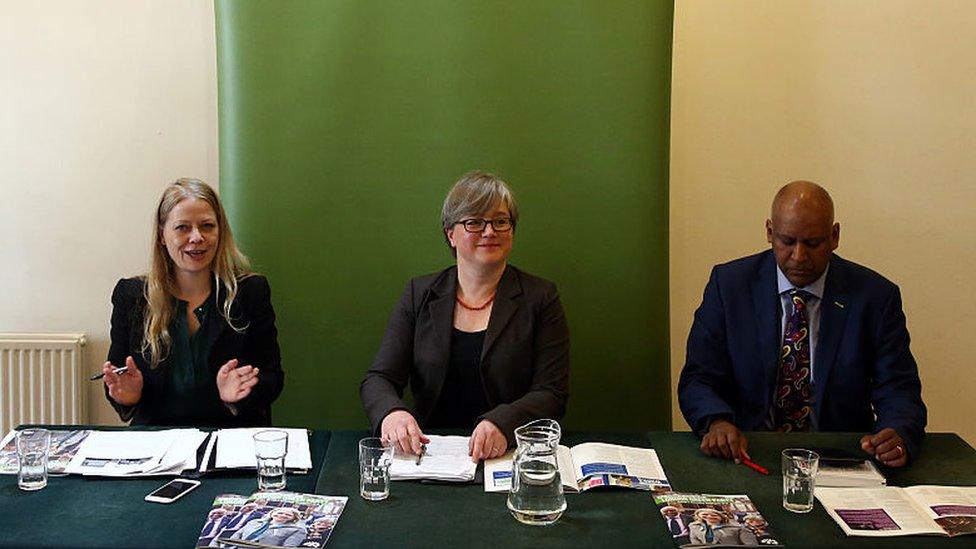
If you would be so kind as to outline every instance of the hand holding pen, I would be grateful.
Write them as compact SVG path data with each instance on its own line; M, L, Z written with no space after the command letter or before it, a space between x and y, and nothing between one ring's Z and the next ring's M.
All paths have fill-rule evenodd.
M143 377L133 358L128 356L124 367L120 368L115 367L111 362L104 363L102 369L102 375L108 390L109 396L117 403L124 406L131 406L137 404L141 398L143 386Z

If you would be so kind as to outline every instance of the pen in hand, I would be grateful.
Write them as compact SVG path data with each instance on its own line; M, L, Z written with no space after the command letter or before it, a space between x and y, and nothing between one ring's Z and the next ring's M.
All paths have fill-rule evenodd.
M121 367L115 368L112 370L114 374L120 374L124 373L129 369L126 365ZM103 378L105 374L104 373L100 373L90 377L90 381L95 381Z
M419 466L423 457L426 453L427 449L426 444L422 444L421 452L418 455L416 460L415 465Z

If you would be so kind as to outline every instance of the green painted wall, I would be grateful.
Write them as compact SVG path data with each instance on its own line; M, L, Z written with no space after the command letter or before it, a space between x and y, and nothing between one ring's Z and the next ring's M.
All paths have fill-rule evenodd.
M572 382L567 429L670 429L670 393L668 348L667 181L672 1L327 1L217 1L221 191L242 248L271 280L286 374L285 391L274 407L276 423L338 428L365 426L357 388L374 354L395 301L409 277L441 269L452 261L439 229L439 211L444 195L461 173L476 168L496 172L512 185L522 212L511 263L558 283L572 332Z

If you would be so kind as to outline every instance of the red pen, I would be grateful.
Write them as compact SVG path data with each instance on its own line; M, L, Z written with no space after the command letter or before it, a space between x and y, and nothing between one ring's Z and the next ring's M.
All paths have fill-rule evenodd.
M764 475L768 475L769 471L765 468L755 463L749 459L744 457L740 460L742 464Z

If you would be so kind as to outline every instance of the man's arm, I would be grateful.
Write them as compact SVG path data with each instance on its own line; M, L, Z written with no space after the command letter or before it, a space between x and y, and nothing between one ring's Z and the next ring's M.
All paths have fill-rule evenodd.
M905 464L917 456L927 421L927 411L921 397L921 386L917 365L909 347L910 337L907 329L899 290L894 286L883 309L875 336L875 346L876 350L871 398L876 416L874 440L869 441L869 453L873 450L882 462L899 461L896 455L902 452L883 445L891 439L889 446L901 446L905 454ZM890 435L886 436L885 429L892 429L902 440L903 444L898 444ZM891 463L891 465L899 465L904 463Z
M688 338L685 364L680 375L678 390L679 405L686 420L697 435L702 437L701 451L707 455L739 461L743 457L747 457L748 442L736 426L734 412L721 388L734 386L731 362L727 347L724 307L715 268L706 286L701 304L696 311L692 327Z

